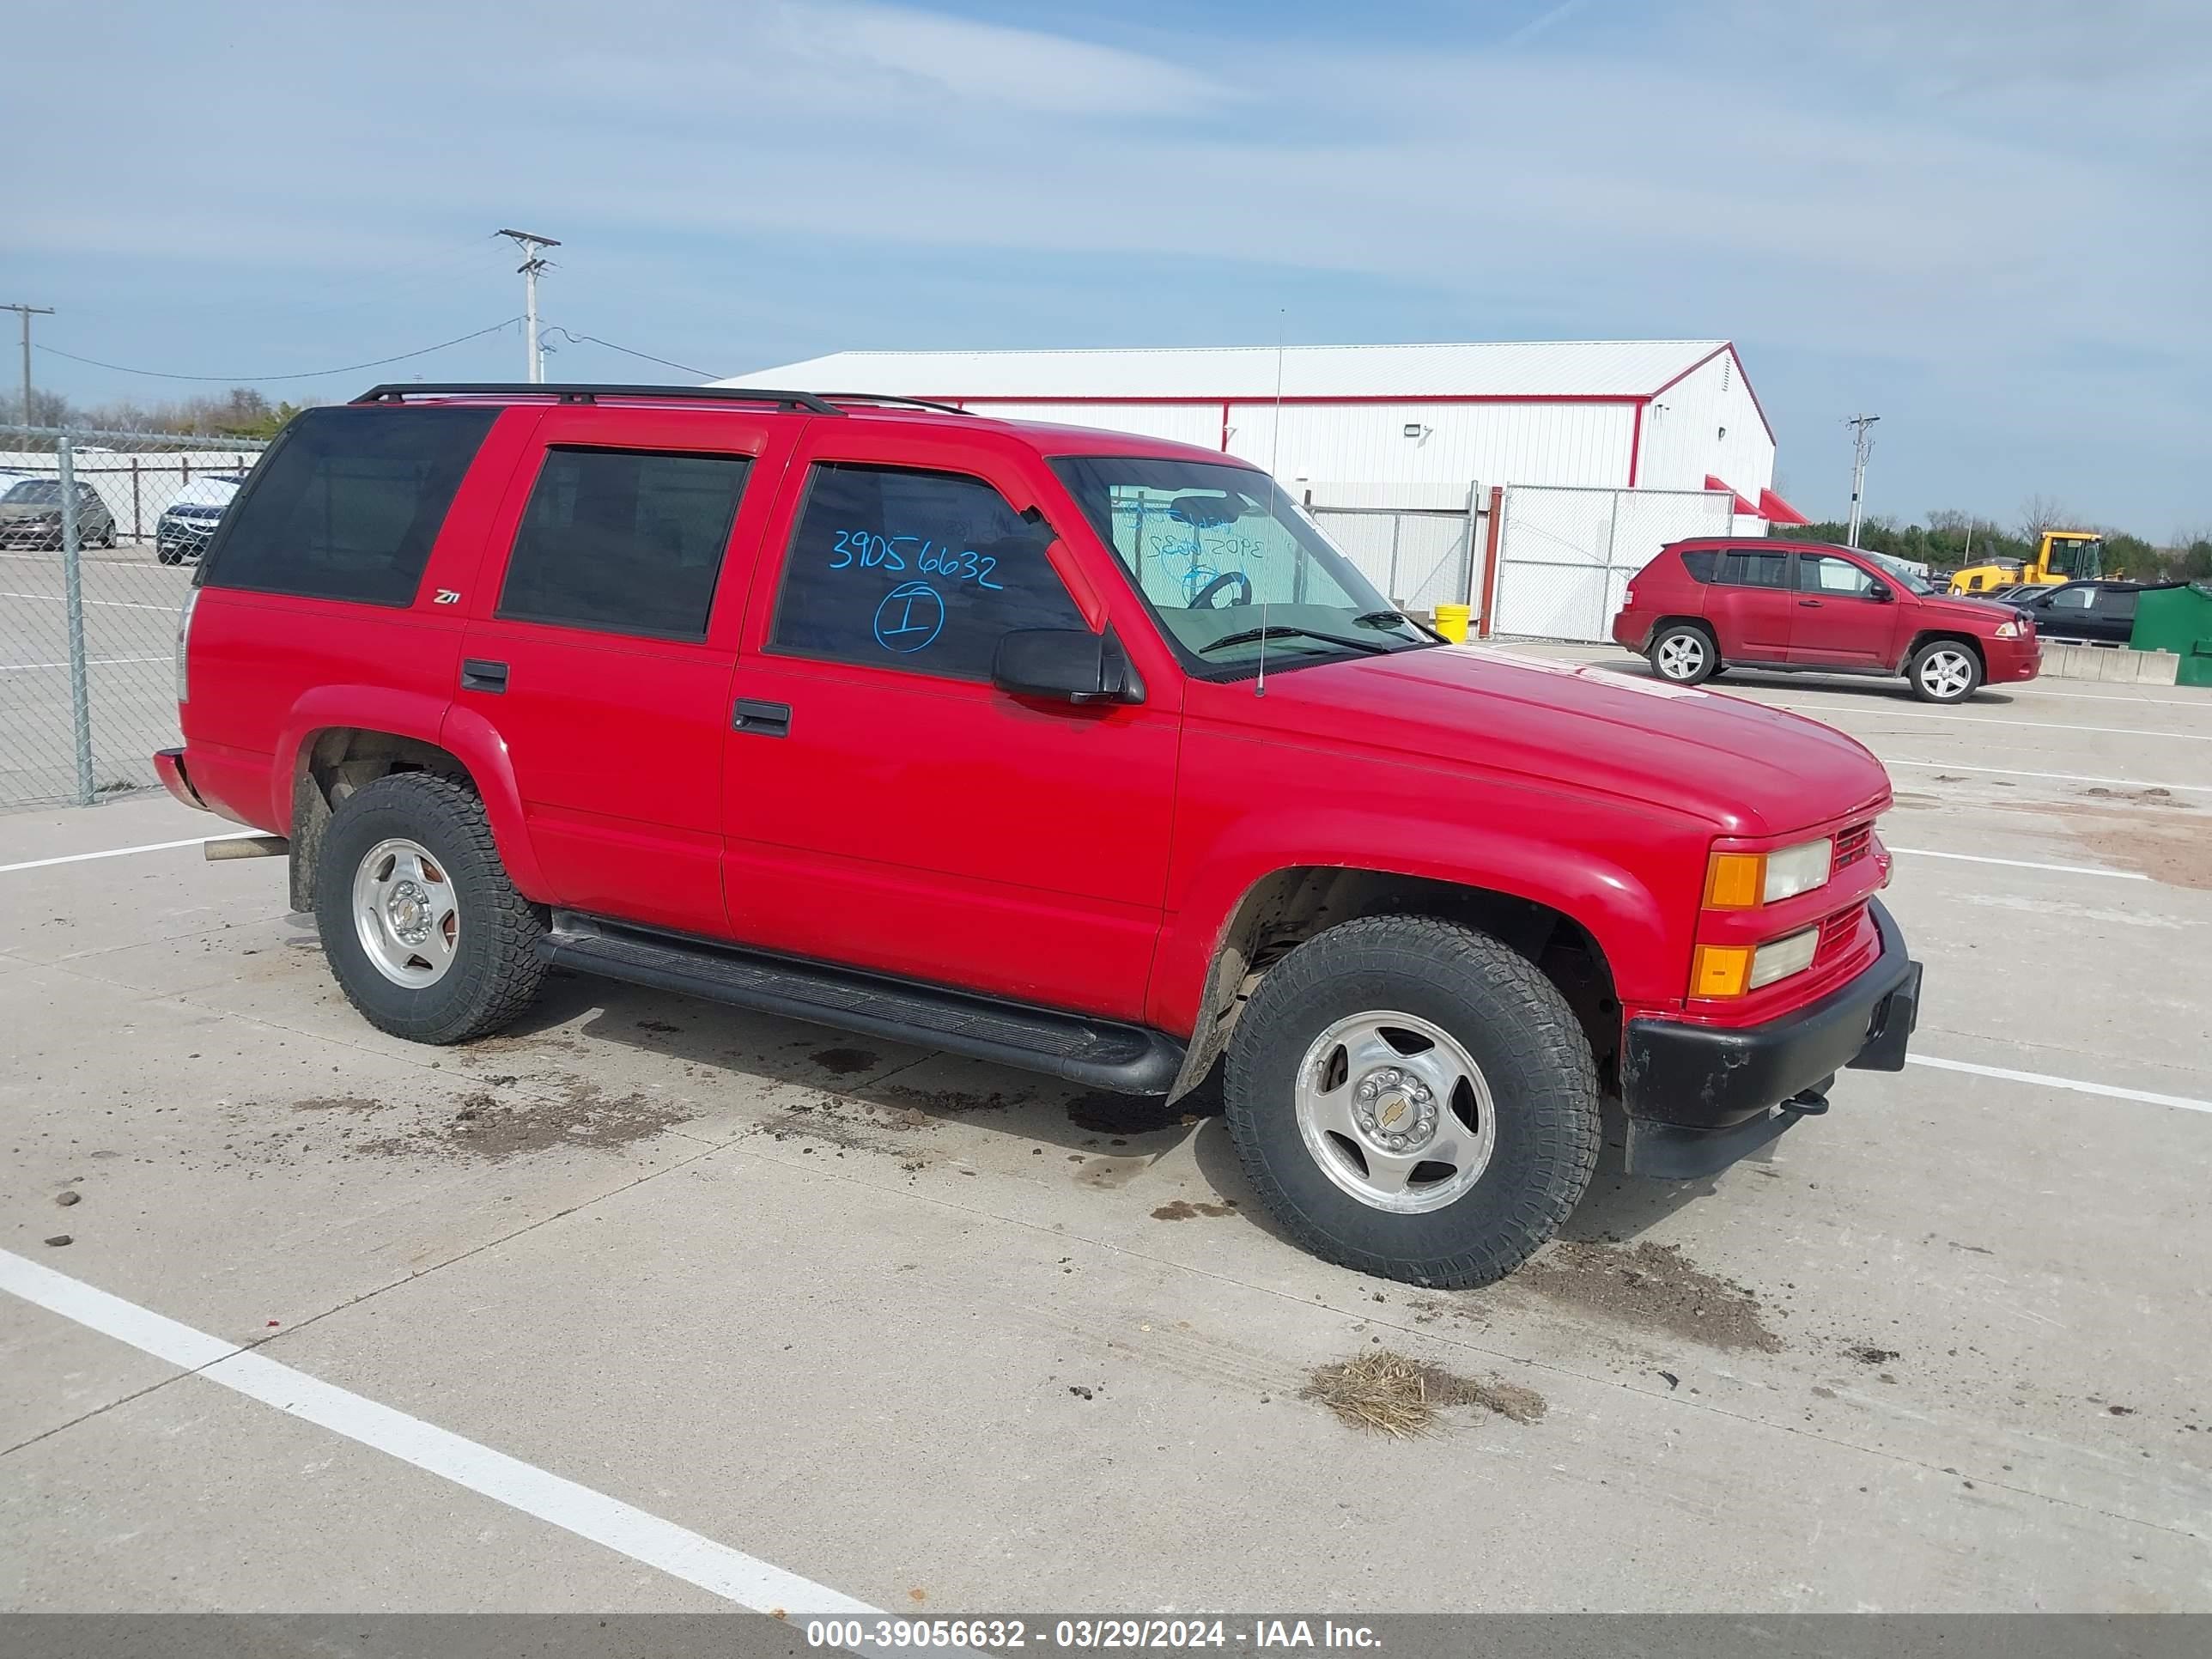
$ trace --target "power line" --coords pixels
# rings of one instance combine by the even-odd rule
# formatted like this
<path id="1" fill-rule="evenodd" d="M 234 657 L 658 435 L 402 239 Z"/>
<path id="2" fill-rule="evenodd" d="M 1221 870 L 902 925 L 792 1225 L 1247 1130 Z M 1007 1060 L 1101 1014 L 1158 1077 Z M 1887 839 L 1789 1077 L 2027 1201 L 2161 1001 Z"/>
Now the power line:
<path id="1" fill-rule="evenodd" d="M 35 350 L 113 372 L 172 380 L 244 385 L 275 381 L 317 379 L 381 367 L 434 353 L 506 329 L 524 319 L 517 316 L 435 344 L 377 360 L 319 370 L 264 375 L 221 375 L 188 374 L 140 368 L 92 359 L 46 345 L 35 345 Z"/>
<path id="2" fill-rule="evenodd" d="M 558 333 L 570 342 L 592 343 L 631 356 L 710 380 L 720 378 L 714 373 L 634 349 L 597 337 L 576 333 L 559 325 L 551 325 L 544 330 L 545 333 Z"/>

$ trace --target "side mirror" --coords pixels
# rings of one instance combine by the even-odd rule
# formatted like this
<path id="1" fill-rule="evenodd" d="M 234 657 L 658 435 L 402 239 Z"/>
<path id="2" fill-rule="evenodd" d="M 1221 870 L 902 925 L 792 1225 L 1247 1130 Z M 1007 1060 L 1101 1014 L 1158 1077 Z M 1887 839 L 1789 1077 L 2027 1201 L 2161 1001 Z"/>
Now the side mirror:
<path id="1" fill-rule="evenodd" d="M 992 678 L 996 688 L 1014 696 L 1083 705 L 1098 703 L 1140 703 L 1146 700 L 1142 684 L 1112 632 L 1097 635 L 1085 629 L 1016 629 L 1001 636 L 996 647 Z"/>
<path id="2" fill-rule="evenodd" d="M 1891 602 L 1894 596 L 1892 588 L 1885 583 L 1875 581 L 1871 586 L 1869 591 L 1869 598 L 1877 602 Z"/>

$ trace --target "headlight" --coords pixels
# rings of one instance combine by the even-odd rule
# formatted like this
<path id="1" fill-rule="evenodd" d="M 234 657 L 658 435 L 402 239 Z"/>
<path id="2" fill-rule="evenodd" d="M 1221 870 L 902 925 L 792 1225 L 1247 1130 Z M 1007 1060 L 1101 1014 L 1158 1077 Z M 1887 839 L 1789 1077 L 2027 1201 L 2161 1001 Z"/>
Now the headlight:
<path id="1" fill-rule="evenodd" d="M 1716 852 L 1710 860 L 1705 901 L 1707 908 L 1745 909 L 1774 902 L 1817 889 L 1826 884 L 1832 870 L 1832 841 L 1826 837 L 1766 854 Z"/>
<path id="2" fill-rule="evenodd" d="M 1757 946 L 1708 945 L 1698 946 L 1693 961 L 1692 995 L 1701 998 L 1731 998 L 1760 988 L 1810 968 L 1817 952 L 1820 930 L 1816 927 Z"/>
<path id="3" fill-rule="evenodd" d="M 1810 968 L 1817 951 L 1820 930 L 1816 927 L 1759 946 L 1753 953 L 1747 988 L 1754 990 Z"/>
<path id="4" fill-rule="evenodd" d="M 1995 638 L 2009 639 L 2020 637 L 2022 632 L 2021 625 L 2016 619 L 2000 623 L 1993 631 Z"/>

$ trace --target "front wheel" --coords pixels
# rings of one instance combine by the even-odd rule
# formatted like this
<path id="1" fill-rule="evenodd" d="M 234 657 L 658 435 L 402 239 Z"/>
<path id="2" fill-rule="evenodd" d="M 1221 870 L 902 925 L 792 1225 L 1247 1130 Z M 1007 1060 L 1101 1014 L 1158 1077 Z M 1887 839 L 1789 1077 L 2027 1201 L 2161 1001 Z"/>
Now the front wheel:
<path id="1" fill-rule="evenodd" d="M 408 772 L 379 778 L 340 801 L 325 835 L 316 875 L 316 918 L 326 957 L 343 991 L 364 1018 L 384 1031 L 416 1042 L 444 1045 L 481 1036 L 514 1020 L 535 997 L 545 969 L 535 950 L 547 927 L 544 913 L 516 891 L 500 861 L 480 799 L 454 779 Z"/>
<path id="2" fill-rule="evenodd" d="M 1589 1183 L 1600 1141 L 1599 1093 L 1592 1052 L 1575 1016 L 1557 988 L 1528 960 L 1486 934 L 1431 918 L 1381 915 L 1346 922 L 1304 943 L 1267 975 L 1244 1009 L 1231 1045 L 1226 1088 L 1228 1123 L 1246 1174 L 1272 1212 L 1304 1249 L 1350 1268 L 1419 1285 L 1455 1289 L 1504 1278 L 1555 1234 Z"/>
<path id="3" fill-rule="evenodd" d="M 1913 693 L 1922 700 L 1939 704 L 1954 704 L 1966 700 L 1982 682 L 1982 666 L 1972 649 L 1954 641 L 1936 641 L 1923 646 L 1913 655 L 1907 669 L 1907 678 Z"/>
<path id="4" fill-rule="evenodd" d="M 1662 630 L 1651 641 L 1647 653 L 1656 672 L 1664 680 L 1692 686 L 1711 678 L 1719 670 L 1719 656 L 1713 638 L 1703 629 L 1689 624 L 1673 624 Z"/>

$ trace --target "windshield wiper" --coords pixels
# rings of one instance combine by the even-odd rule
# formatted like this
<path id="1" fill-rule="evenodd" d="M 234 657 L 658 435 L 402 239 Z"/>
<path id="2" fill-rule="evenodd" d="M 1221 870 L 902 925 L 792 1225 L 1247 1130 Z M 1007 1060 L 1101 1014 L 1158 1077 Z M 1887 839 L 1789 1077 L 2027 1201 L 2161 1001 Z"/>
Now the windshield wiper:
<path id="1" fill-rule="evenodd" d="M 1372 654 L 1389 653 L 1391 647 L 1378 641 L 1357 639 L 1289 624 L 1273 624 L 1226 635 L 1197 648 L 1201 655 L 1236 645 L 1276 638 L 1300 636 Z"/>
<path id="2" fill-rule="evenodd" d="M 1413 628 L 1438 642 L 1449 643 L 1448 639 L 1439 632 L 1404 612 L 1393 610 L 1387 610 L 1364 613 L 1353 618 L 1356 624 L 1382 629 L 1401 623 Z"/>

